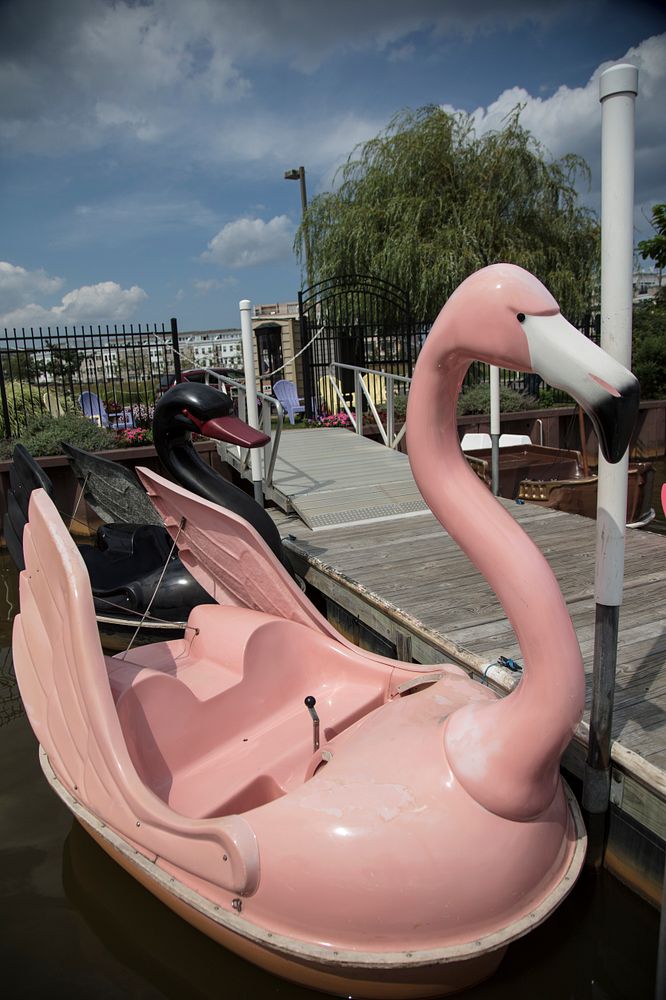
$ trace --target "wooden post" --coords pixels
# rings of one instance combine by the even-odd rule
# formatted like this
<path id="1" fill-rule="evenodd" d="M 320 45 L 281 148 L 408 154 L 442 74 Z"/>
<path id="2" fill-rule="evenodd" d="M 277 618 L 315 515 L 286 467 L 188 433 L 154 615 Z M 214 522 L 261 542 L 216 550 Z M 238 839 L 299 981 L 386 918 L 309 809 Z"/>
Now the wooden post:
<path id="1" fill-rule="evenodd" d="M 599 454 L 597 517 L 597 550 L 595 580 L 596 619 L 589 748 L 584 777 L 583 806 L 591 817 L 588 862 L 598 867 L 603 859 L 603 824 L 598 820 L 607 813 L 610 790 L 610 757 L 619 616 L 623 590 L 628 464 L 628 449 L 622 461 L 613 466 Z M 633 267 L 634 134 L 635 100 L 638 90 L 638 69 L 631 65 L 621 64 L 609 68 L 600 76 L 600 99 L 602 104 L 601 217 L 602 222 L 601 273 L 601 347 L 628 369 L 631 364 L 632 275 Z"/>

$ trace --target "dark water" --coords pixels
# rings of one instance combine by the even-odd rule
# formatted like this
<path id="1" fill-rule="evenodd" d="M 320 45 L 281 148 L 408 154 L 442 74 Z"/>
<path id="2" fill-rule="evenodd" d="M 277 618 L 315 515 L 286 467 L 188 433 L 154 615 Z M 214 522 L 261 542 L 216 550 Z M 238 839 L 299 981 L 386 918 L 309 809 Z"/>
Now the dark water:
<path id="1" fill-rule="evenodd" d="M 265 998 L 303 998 L 320 996 L 269 976 L 221 948 L 181 921 L 110 860 L 78 825 L 45 783 L 38 762 L 36 741 L 22 712 L 6 649 L 0 660 L 0 969 L 3 995 L 13 998 L 112 998 L 209 1000 L 242 996 Z M 653 1000 L 658 923 L 657 912 L 607 874 L 586 873 L 558 911 L 541 928 L 512 945 L 497 974 L 489 982 L 463 995 L 475 1000 Z M 9 647 L 9 624 L 17 606 L 15 573 L 0 556 L 0 646 Z"/>

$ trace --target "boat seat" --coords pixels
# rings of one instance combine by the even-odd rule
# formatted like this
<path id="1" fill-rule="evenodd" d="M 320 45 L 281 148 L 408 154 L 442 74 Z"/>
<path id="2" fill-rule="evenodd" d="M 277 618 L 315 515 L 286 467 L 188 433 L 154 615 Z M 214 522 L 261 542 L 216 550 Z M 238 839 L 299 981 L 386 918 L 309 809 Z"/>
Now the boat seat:
<path id="1" fill-rule="evenodd" d="M 461 443 L 461 447 L 464 452 L 474 451 L 492 447 L 492 442 L 489 434 L 483 433 L 466 433 L 463 437 Z"/>
<path id="2" fill-rule="evenodd" d="M 529 435 L 504 433 L 500 435 L 499 442 L 500 448 L 521 445 L 531 445 L 532 441 Z"/>
<path id="3" fill-rule="evenodd" d="M 163 643 L 164 667 L 125 662 L 115 670 L 112 685 L 125 684 L 117 700 L 117 711 L 131 758 L 143 781 L 176 811 L 197 818 L 226 815 L 258 806 L 303 782 L 313 755 L 313 726 L 303 699 L 310 694 L 317 699 L 323 745 L 386 700 L 388 680 L 385 670 L 360 654 L 305 626 L 241 608 L 204 608 L 208 616 L 242 623 L 247 633 L 235 650 L 233 633 L 225 645 L 217 638 L 218 658 L 195 659 L 193 652 L 209 641 L 200 633 L 189 643 Z"/>

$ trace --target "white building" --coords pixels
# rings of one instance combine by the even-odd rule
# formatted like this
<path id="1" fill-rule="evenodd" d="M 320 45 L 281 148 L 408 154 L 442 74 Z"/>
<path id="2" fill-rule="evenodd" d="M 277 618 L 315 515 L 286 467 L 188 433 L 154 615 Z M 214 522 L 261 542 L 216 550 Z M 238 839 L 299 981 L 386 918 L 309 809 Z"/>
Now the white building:
<path id="1" fill-rule="evenodd" d="M 104 379 L 117 378 L 120 373 L 120 362 L 118 349 L 110 346 L 105 346 L 93 352 L 87 353 L 79 367 L 81 381 L 88 381 L 96 379 Z"/>
<path id="2" fill-rule="evenodd" d="M 184 369 L 204 367 L 242 368 L 242 353 L 241 330 L 236 328 L 204 331 L 192 331 L 179 334 L 179 348 L 181 356 L 181 364 Z"/>
<path id="3" fill-rule="evenodd" d="M 648 301 L 654 298 L 662 286 L 662 276 L 659 270 L 639 270 L 634 272 L 633 277 L 633 299 L 634 303 Z"/>

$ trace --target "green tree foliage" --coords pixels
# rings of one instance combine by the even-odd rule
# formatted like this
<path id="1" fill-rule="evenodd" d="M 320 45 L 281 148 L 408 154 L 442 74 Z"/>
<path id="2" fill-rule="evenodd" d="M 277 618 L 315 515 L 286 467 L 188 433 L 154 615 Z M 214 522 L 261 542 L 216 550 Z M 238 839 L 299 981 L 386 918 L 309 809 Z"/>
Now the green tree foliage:
<path id="1" fill-rule="evenodd" d="M 391 281 L 409 291 L 415 317 L 431 321 L 457 285 L 470 273 L 492 262 L 507 261 L 523 266 L 539 277 L 557 298 L 564 313 L 576 320 L 588 310 L 596 292 L 599 230 L 594 214 L 579 205 L 575 184 L 579 176 L 589 174 L 585 161 L 573 155 L 547 161 L 544 151 L 520 122 L 520 109 L 515 110 L 502 129 L 477 137 L 470 116 L 447 113 L 435 105 L 398 113 L 380 135 L 355 149 L 341 170 L 339 187 L 312 199 L 294 245 L 300 253 L 304 228 L 310 242 L 315 281 L 352 273 L 366 273 Z"/>
<path id="2" fill-rule="evenodd" d="M 655 230 L 655 235 L 651 238 L 638 243 L 638 249 L 643 259 L 652 259 L 660 270 L 666 268 L 666 204 L 658 204 L 653 207 L 652 216 L 652 224 Z"/>
<path id="3" fill-rule="evenodd" d="M 634 307 L 633 324 L 632 370 L 640 382 L 641 397 L 645 399 L 666 399 L 666 289 L 662 289 L 654 300 L 641 303 Z"/>
<path id="4" fill-rule="evenodd" d="M 43 366 L 41 362 L 37 360 L 35 356 L 32 352 L 24 350 L 18 350 L 3 354 L 2 361 L 2 366 L 5 377 L 14 380 L 20 380 L 28 382 L 35 381 L 43 371 Z"/>
<path id="5" fill-rule="evenodd" d="M 77 349 L 69 348 L 62 348 L 51 346 L 51 359 L 45 366 L 47 372 L 55 377 L 63 379 L 70 379 L 75 376 L 78 376 L 81 363 L 85 357 L 85 353 Z"/>

